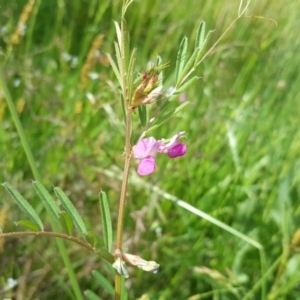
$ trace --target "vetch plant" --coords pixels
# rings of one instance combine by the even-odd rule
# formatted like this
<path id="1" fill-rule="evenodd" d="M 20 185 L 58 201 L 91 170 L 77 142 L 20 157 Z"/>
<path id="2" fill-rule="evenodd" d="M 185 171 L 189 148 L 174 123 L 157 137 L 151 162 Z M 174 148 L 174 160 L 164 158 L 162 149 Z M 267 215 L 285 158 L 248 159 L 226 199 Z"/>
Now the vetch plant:
<path id="1" fill-rule="evenodd" d="M 114 292 L 114 299 L 119 300 L 125 297 L 121 276 L 128 277 L 126 263 L 146 271 L 156 273 L 159 269 L 159 263 L 154 261 L 148 261 L 135 254 L 123 252 L 124 213 L 126 204 L 129 174 L 133 158 L 137 166 L 137 172 L 141 177 L 153 174 L 156 169 L 156 160 L 158 155 L 166 155 L 172 159 L 184 156 L 187 151 L 187 145 L 181 141 L 189 134 L 183 131 L 170 133 L 171 138 L 154 137 L 150 135 L 151 131 L 159 127 L 184 108 L 188 106 L 189 101 L 179 101 L 177 107 L 169 108 L 170 102 L 177 98 L 192 84 L 199 78 L 192 75 L 204 59 L 220 41 L 224 35 L 245 12 L 250 1 L 242 8 L 243 1 L 241 1 L 238 16 L 215 44 L 204 54 L 202 53 L 210 32 L 206 35 L 205 21 L 199 24 L 193 53 L 188 57 L 188 38 L 184 37 L 180 44 L 175 67 L 175 81 L 171 92 L 164 92 L 163 70 L 172 63 L 162 63 L 162 59 L 158 56 L 155 62 L 150 62 L 146 69 L 137 74 L 135 63 L 137 52 L 135 48 L 130 51 L 129 38 L 126 23 L 126 11 L 134 0 L 124 0 L 122 10 L 120 23 L 114 22 L 117 39 L 115 43 L 116 60 L 108 53 L 107 57 L 118 82 L 121 96 L 121 103 L 125 128 L 125 139 L 124 164 L 116 230 L 116 240 L 113 239 L 113 227 L 107 196 L 104 191 L 100 191 L 99 202 L 102 220 L 103 237 L 99 238 L 96 233 L 87 229 L 82 217 L 66 194 L 58 186 L 53 189 L 59 204 L 40 182 L 38 172 L 21 126 L 8 90 L 1 75 L 0 80 L 10 110 L 22 141 L 36 180 L 32 181 L 34 189 L 51 218 L 52 231 L 46 231 L 39 214 L 15 188 L 8 183 L 3 183 L 4 187 L 27 216 L 25 220 L 18 221 L 17 224 L 24 227 L 30 231 L 18 232 L 0 233 L 0 237 L 49 236 L 73 242 L 98 255 L 112 265 L 115 270 L 115 283 Z M 74 278 L 74 273 L 63 248 L 59 246 L 61 255 L 64 259 L 76 298 L 82 300 L 82 295 Z M 248 243 L 262 251 L 261 245 L 242 235 L 238 236 L 244 238 Z M 101 299 L 91 291 L 86 291 L 87 299 Z M 139 119 L 140 126 L 133 128 L 133 121 L 137 116 Z M 189 207 L 190 211 L 202 217 L 207 218 L 207 216 Z M 135 141 L 131 132 L 139 133 L 139 138 Z M 74 226 L 81 237 L 74 236 Z M 214 222 L 219 226 L 228 229 L 220 222 Z M 155 110 L 147 110 L 152 105 Z M 238 235 L 234 230 L 232 234 Z"/>

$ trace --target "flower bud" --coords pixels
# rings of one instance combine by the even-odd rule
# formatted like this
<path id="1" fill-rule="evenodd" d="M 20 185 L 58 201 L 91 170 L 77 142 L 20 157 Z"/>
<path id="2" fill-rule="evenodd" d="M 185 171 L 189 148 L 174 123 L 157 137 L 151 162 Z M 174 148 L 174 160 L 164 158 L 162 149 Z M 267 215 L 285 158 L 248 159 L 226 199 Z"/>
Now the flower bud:
<path id="1" fill-rule="evenodd" d="M 150 72 L 146 73 L 142 76 L 142 80 L 136 89 L 133 96 L 132 107 L 133 109 L 139 106 L 148 104 L 152 103 L 157 100 L 157 99 L 160 95 L 162 90 L 162 85 L 158 86 L 158 76 L 156 71 L 155 71 L 151 73 Z"/>
<path id="2" fill-rule="evenodd" d="M 158 99 L 162 92 L 163 88 L 161 80 L 160 71 L 164 68 L 168 66 L 168 64 L 159 64 L 158 60 L 156 63 L 150 65 L 147 70 L 143 72 L 141 76 L 138 78 L 138 82 L 133 95 L 130 108 L 134 109 L 139 106 L 149 104 L 154 102 Z"/>
<path id="3" fill-rule="evenodd" d="M 145 271 L 150 272 L 157 273 L 159 269 L 160 265 L 154 261 L 147 261 L 140 257 L 136 255 L 134 255 L 127 253 L 123 253 L 123 255 L 122 255 L 124 260 L 134 266 L 136 266 L 141 269 Z"/>

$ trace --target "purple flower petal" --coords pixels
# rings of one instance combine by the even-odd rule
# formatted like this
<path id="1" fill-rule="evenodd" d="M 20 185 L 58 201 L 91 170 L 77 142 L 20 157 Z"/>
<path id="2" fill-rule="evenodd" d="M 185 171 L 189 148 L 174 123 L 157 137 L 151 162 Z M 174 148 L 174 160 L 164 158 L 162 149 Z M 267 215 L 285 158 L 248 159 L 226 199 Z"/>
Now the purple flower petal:
<path id="1" fill-rule="evenodd" d="M 185 133 L 183 132 L 179 132 L 170 139 L 166 140 L 163 139 L 158 141 L 153 137 L 142 139 L 133 147 L 133 155 L 135 159 L 139 161 L 139 165 L 138 166 L 137 171 L 139 175 L 144 176 L 148 175 L 154 172 L 156 168 L 155 158 L 157 153 L 166 154 L 171 158 L 175 158 L 186 154 L 187 148 L 185 144 L 177 142 L 180 137 Z"/>
<path id="2" fill-rule="evenodd" d="M 186 149 L 187 149 L 185 144 L 183 143 L 174 143 L 167 151 L 168 156 L 171 158 L 175 158 L 179 156 L 182 156 L 186 154 Z"/>
<path id="3" fill-rule="evenodd" d="M 155 138 L 151 137 L 149 138 L 143 139 L 138 142 L 134 147 L 133 150 L 133 154 L 135 159 L 143 159 L 150 156 L 153 157 L 155 157 L 157 153 L 159 147 L 161 143 L 160 142 L 155 140 Z"/>
<path id="4" fill-rule="evenodd" d="M 141 160 L 138 166 L 137 171 L 139 175 L 144 176 L 148 175 L 154 172 L 156 168 L 156 166 L 155 159 L 152 157 L 148 157 Z"/>
<path id="5" fill-rule="evenodd" d="M 158 153 L 169 153 L 169 150 L 173 147 L 181 143 L 177 143 L 177 140 L 185 133 L 183 132 L 179 132 L 171 138 L 169 142 L 165 144 L 163 143 L 161 143 L 161 144 L 158 151 L 160 152 Z M 183 153 L 182 155 L 184 155 Z M 178 154 L 177 156 L 179 156 Z M 176 157 L 175 155 L 174 157 Z"/>

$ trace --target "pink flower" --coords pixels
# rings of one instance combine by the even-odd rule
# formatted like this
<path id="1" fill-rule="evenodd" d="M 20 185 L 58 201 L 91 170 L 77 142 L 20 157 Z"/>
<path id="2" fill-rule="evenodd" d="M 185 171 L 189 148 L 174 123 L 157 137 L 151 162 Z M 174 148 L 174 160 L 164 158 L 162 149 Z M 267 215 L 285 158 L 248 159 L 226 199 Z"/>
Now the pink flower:
<path id="1" fill-rule="evenodd" d="M 156 168 L 155 158 L 158 153 L 163 154 L 167 154 L 170 158 L 174 158 L 185 155 L 186 151 L 186 145 L 183 143 L 176 142 L 185 132 L 180 132 L 171 138 L 167 144 L 164 139 L 162 140 L 156 141 L 156 139 L 152 137 L 140 140 L 133 148 L 133 155 L 135 159 L 139 161 L 139 165 L 138 166 L 137 171 L 139 175 L 144 176 L 148 175 L 154 172 Z"/>

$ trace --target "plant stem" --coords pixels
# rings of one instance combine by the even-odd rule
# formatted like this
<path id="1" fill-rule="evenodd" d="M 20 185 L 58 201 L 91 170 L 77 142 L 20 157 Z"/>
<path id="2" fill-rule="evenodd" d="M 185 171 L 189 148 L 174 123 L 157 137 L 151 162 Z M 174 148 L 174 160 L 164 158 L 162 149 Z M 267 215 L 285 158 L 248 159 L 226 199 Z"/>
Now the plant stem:
<path id="1" fill-rule="evenodd" d="M 117 232 L 116 245 L 116 249 L 122 252 L 122 240 L 123 232 L 124 216 L 125 210 L 126 196 L 128 181 L 130 164 L 131 156 L 132 156 L 131 151 L 131 144 L 130 140 L 131 136 L 131 124 L 132 110 L 128 110 L 126 118 L 126 126 L 125 131 L 126 129 L 125 146 L 125 159 L 123 177 L 119 205 L 118 215 Z M 121 296 L 121 276 L 116 270 L 115 277 L 115 300 L 119 300 Z"/>
<path id="2" fill-rule="evenodd" d="M 121 56 L 119 67 L 120 72 L 122 77 L 122 90 L 124 105 L 127 109 L 127 113 L 125 117 L 125 159 L 120 198 L 119 205 L 117 227 L 116 247 L 115 256 L 116 257 L 120 256 L 122 259 L 122 245 L 123 229 L 125 209 L 127 187 L 128 183 L 129 172 L 131 156 L 131 125 L 132 111 L 129 107 L 131 101 L 130 100 L 131 95 L 128 95 L 128 81 L 132 81 L 132 78 L 128 77 L 128 67 L 127 62 L 129 42 L 127 38 L 126 24 L 125 19 L 125 14 L 128 7 L 132 2 L 131 0 L 123 0 L 122 10 L 121 27 L 121 38 L 119 41 L 119 45 Z M 116 269 L 115 274 L 115 300 L 120 300 L 122 296 L 122 284 L 121 275 Z"/>
<path id="3" fill-rule="evenodd" d="M 59 233 L 47 231 L 25 231 L 23 232 L 16 232 L 0 233 L 0 238 L 18 237 L 31 236 L 45 236 L 63 239 L 74 242 L 83 247 L 93 252 L 97 253 L 98 249 L 94 247 L 90 244 L 84 241 L 73 236 L 68 235 L 63 233 Z M 113 261 L 113 256 L 109 257 L 108 256 L 105 258 L 108 262 L 112 263 Z"/>
<path id="4" fill-rule="evenodd" d="M 122 240 L 123 226 L 126 196 L 128 182 L 129 172 L 131 156 L 132 156 L 131 151 L 130 134 L 131 136 L 131 111 L 127 114 L 126 123 L 126 134 L 125 155 L 125 159 L 123 177 L 121 190 L 119 207 L 118 216 L 117 232 L 116 247 L 117 249 L 122 250 Z"/>

